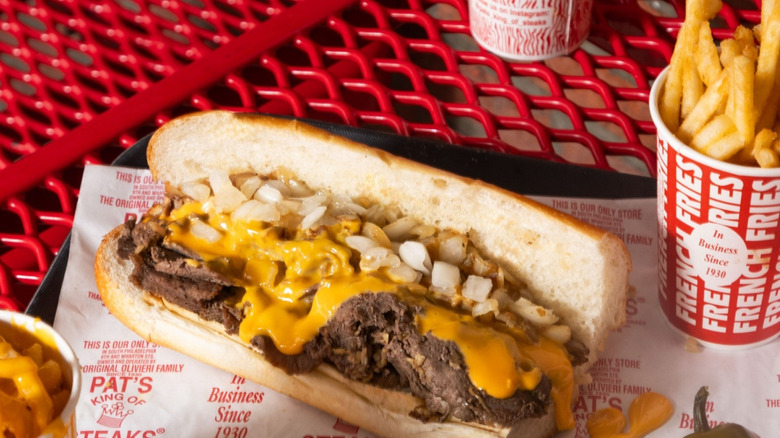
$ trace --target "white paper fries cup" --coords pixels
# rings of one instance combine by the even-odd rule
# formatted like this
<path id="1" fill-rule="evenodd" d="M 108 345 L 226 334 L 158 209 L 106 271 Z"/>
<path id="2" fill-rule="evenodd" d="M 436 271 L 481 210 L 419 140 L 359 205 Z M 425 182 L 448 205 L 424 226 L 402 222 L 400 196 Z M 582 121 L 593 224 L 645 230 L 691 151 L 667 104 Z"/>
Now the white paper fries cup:
<path id="1" fill-rule="evenodd" d="M 657 130 L 659 302 L 664 314 L 672 326 L 686 336 L 692 337 L 705 346 L 723 349 L 741 349 L 760 346 L 774 340 L 780 332 L 780 169 L 767 169 L 737 165 L 720 161 L 699 153 L 676 138 L 661 121 L 658 106 L 659 94 L 666 77 L 667 68 L 652 85 L 649 101 L 651 116 Z"/>
<path id="2" fill-rule="evenodd" d="M 590 28 L 593 0 L 549 0 L 539 1 L 517 0 L 469 0 L 470 29 L 473 37 L 479 45 L 501 57 L 513 61 L 531 61 L 547 59 L 568 54 L 581 45 L 588 35 Z"/>
<path id="3" fill-rule="evenodd" d="M 79 363 L 72 349 L 65 339 L 48 324 L 37 318 L 17 312 L 5 310 L 0 310 L 0 334 L 6 342 L 10 343 L 18 354 L 25 355 L 25 350 L 33 344 L 39 344 L 42 348 L 42 356 L 44 361 L 50 359 L 57 363 L 60 369 L 64 387 L 69 387 L 69 394 L 63 408 L 58 412 L 54 412 L 54 417 L 39 438 L 75 438 L 77 434 L 75 424 L 75 411 L 81 388 L 81 372 Z M 28 358 L 34 354 L 27 350 Z"/>

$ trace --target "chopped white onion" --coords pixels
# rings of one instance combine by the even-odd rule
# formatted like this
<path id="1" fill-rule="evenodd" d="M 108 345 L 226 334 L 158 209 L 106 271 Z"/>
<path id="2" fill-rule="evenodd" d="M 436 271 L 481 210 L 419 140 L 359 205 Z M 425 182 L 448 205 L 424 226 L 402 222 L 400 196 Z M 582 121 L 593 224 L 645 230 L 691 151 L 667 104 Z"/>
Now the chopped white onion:
<path id="1" fill-rule="evenodd" d="M 351 248 L 357 251 L 362 254 L 366 252 L 372 248 L 379 246 L 377 242 L 367 237 L 359 235 L 350 235 L 345 238 L 345 243 Z"/>
<path id="2" fill-rule="evenodd" d="M 248 200 L 230 214 L 233 221 L 250 221 L 271 222 L 280 220 L 280 215 L 279 211 L 274 204 L 268 204 L 262 203 L 256 200 Z"/>
<path id="3" fill-rule="evenodd" d="M 418 283 L 422 278 L 422 274 L 418 272 L 408 265 L 404 263 L 402 263 L 397 266 L 388 268 L 386 271 L 391 280 L 400 283 Z"/>
<path id="4" fill-rule="evenodd" d="M 354 202 L 345 202 L 344 204 L 343 202 L 343 207 L 349 211 L 357 215 L 361 215 L 365 213 L 366 212 L 366 208 L 359 204 Z"/>
<path id="5" fill-rule="evenodd" d="M 365 271 L 375 271 L 382 267 L 398 267 L 401 263 L 400 258 L 389 249 L 379 246 L 377 246 L 368 250 L 361 255 L 360 268 Z"/>
<path id="6" fill-rule="evenodd" d="M 210 173 L 208 177 L 209 183 L 214 193 L 219 192 L 226 187 L 234 187 L 227 173 L 214 171 Z"/>
<path id="7" fill-rule="evenodd" d="M 331 203 L 330 208 L 333 212 L 337 214 L 350 213 L 357 215 L 363 215 L 367 210 L 366 208 L 353 201 L 350 197 L 342 195 L 340 196 L 333 196 Z"/>
<path id="8" fill-rule="evenodd" d="M 485 302 L 493 287 L 492 279 L 473 275 L 469 275 L 464 284 L 461 292 L 463 296 L 479 303 Z M 495 299 L 497 307 L 499 302 Z"/>
<path id="9" fill-rule="evenodd" d="M 246 179 L 239 187 L 242 193 L 249 199 L 253 198 L 256 191 L 261 187 L 263 183 L 261 179 L 258 176 L 254 175 Z"/>
<path id="10" fill-rule="evenodd" d="M 375 204 L 368 207 L 365 212 L 361 215 L 366 223 L 370 223 L 375 224 L 379 226 L 386 224 L 387 222 L 384 210 L 379 206 L 379 205 Z"/>
<path id="11" fill-rule="evenodd" d="M 278 190 L 285 198 L 291 196 L 292 192 L 288 185 L 283 181 L 276 179 L 272 180 L 268 180 L 265 184 Z"/>
<path id="12" fill-rule="evenodd" d="M 275 204 L 282 215 L 293 213 L 297 213 L 300 209 L 300 201 L 289 199 L 285 199 Z"/>
<path id="13" fill-rule="evenodd" d="M 431 287 L 436 291 L 451 294 L 455 293 L 460 283 L 460 272 L 457 266 L 441 261 L 434 261 L 431 273 Z"/>
<path id="14" fill-rule="evenodd" d="M 299 181 L 290 179 L 288 180 L 286 185 L 290 191 L 289 196 L 296 197 L 301 197 L 312 196 L 313 192 L 306 184 Z"/>
<path id="15" fill-rule="evenodd" d="M 327 205 L 329 202 L 329 197 L 323 194 L 317 194 L 304 198 L 300 198 L 301 204 L 299 211 L 301 215 L 305 216 L 309 214 L 320 207 Z"/>
<path id="16" fill-rule="evenodd" d="M 565 344 L 571 340 L 571 327 L 564 325 L 552 325 L 544 329 L 543 334 L 550 339 L 560 344 Z"/>
<path id="17" fill-rule="evenodd" d="M 362 228 L 361 235 L 369 238 L 377 242 L 381 246 L 388 248 L 392 247 L 390 240 L 382 229 L 377 225 L 371 222 L 365 222 Z"/>
<path id="18" fill-rule="evenodd" d="M 408 216 L 399 219 L 383 227 L 383 230 L 391 241 L 402 241 L 409 237 L 412 229 L 418 225 L 414 219 Z"/>
<path id="19" fill-rule="evenodd" d="M 246 199 L 242 192 L 235 187 L 227 174 L 220 172 L 213 172 L 209 174 L 209 183 L 214 194 L 214 207 L 217 212 L 231 212 L 240 206 Z"/>
<path id="20" fill-rule="evenodd" d="M 505 289 L 497 288 L 492 293 L 491 297 L 497 300 L 499 305 L 499 309 L 503 309 L 512 304 L 514 301 L 508 294 Z"/>
<path id="21" fill-rule="evenodd" d="M 241 204 L 247 200 L 241 191 L 231 185 L 227 186 L 223 186 L 214 192 L 214 206 L 217 212 L 221 212 L 228 213 L 233 211 L 238 208 Z"/>
<path id="22" fill-rule="evenodd" d="M 484 301 L 477 303 L 472 309 L 472 316 L 480 316 L 489 313 L 498 313 L 498 302 L 494 299 L 488 299 Z"/>
<path id="23" fill-rule="evenodd" d="M 307 229 L 314 225 L 315 223 L 323 217 L 327 209 L 325 206 L 319 206 L 310 212 L 302 219 L 301 224 L 301 229 Z"/>
<path id="24" fill-rule="evenodd" d="M 400 245 L 398 252 L 402 260 L 407 264 L 416 270 L 421 272 L 427 276 L 431 273 L 432 264 L 430 256 L 426 248 L 422 243 L 415 241 L 407 241 Z"/>
<path id="25" fill-rule="evenodd" d="M 268 203 L 276 203 L 282 201 L 284 197 L 281 191 L 269 184 L 266 184 L 259 188 L 258 188 L 254 194 L 254 199 Z"/>
<path id="26" fill-rule="evenodd" d="M 525 298 L 522 297 L 510 305 L 510 309 L 517 314 L 533 324 L 539 326 L 547 326 L 553 324 L 558 321 L 558 317 L 554 315 L 552 311 L 547 309 L 532 302 Z"/>
<path id="27" fill-rule="evenodd" d="M 220 239 L 222 235 L 220 232 L 209 225 L 198 219 L 192 219 L 190 222 L 190 230 L 191 234 L 197 238 L 204 240 L 210 243 L 215 243 Z"/>
<path id="28" fill-rule="evenodd" d="M 417 240 L 425 239 L 433 236 L 436 232 L 436 228 L 431 225 L 423 224 L 421 225 L 417 225 L 410 230 L 410 235 L 417 236 Z"/>
<path id="29" fill-rule="evenodd" d="M 209 186 L 205 184 L 197 182 L 190 182 L 182 185 L 181 190 L 183 194 L 190 197 L 198 202 L 202 202 L 206 201 L 211 194 L 211 190 Z"/>
<path id="30" fill-rule="evenodd" d="M 259 177 L 255 174 L 250 172 L 243 172 L 245 173 L 234 174 L 229 176 L 234 186 L 240 189 L 240 188 L 248 178 Z"/>
<path id="31" fill-rule="evenodd" d="M 456 235 L 440 242 L 438 255 L 440 260 L 457 265 L 461 264 L 466 257 L 467 237 L 464 235 Z"/>
<path id="32" fill-rule="evenodd" d="M 490 274 L 495 272 L 496 266 L 488 261 L 482 258 L 479 254 L 475 252 L 471 252 L 469 255 L 469 259 L 471 262 L 471 266 L 472 270 L 476 275 L 485 276 L 489 276 Z"/>

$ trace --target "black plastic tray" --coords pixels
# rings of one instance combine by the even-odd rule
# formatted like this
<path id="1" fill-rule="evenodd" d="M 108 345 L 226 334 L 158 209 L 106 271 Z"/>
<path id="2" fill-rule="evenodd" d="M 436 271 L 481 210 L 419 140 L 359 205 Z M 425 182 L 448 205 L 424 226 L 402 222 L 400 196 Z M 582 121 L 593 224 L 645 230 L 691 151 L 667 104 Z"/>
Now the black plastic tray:
<path id="1" fill-rule="evenodd" d="M 491 151 L 452 145 L 432 140 L 413 138 L 370 130 L 309 120 L 304 121 L 335 134 L 423 163 L 464 176 L 482 180 L 515 192 L 528 195 L 615 199 L 656 197 L 656 180 L 652 178 L 623 174 L 615 172 L 498 153 Z M 26 313 L 38 316 L 49 323 L 53 322 L 68 258 L 70 242 L 70 236 L 65 242 L 27 308 Z M 139 141 L 117 158 L 113 164 L 117 166 L 147 168 L 146 151 L 151 134 Z"/>

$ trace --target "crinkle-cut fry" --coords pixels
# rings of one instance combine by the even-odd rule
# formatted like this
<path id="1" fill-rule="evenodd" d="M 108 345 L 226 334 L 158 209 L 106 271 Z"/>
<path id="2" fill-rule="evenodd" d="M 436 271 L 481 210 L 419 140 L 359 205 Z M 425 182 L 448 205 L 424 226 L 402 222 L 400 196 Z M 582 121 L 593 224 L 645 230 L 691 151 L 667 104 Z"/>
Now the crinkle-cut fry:
<path id="1" fill-rule="evenodd" d="M 715 142 L 729 134 L 736 131 L 736 127 L 730 118 L 726 114 L 721 114 L 716 116 L 699 130 L 692 139 L 690 143 L 691 147 L 700 152 L 703 152 L 706 146 Z"/>
<path id="2" fill-rule="evenodd" d="M 716 112 L 727 97 L 729 81 L 729 70 L 727 67 L 721 74 L 716 82 L 705 91 L 701 98 L 688 116 L 680 126 L 677 135 L 678 138 L 685 143 L 689 143 L 693 137 L 710 119 Z"/>
<path id="3" fill-rule="evenodd" d="M 756 115 L 754 105 L 754 63 L 747 57 L 742 54 L 734 58 L 732 66 L 728 69 L 731 73 L 730 80 L 730 95 L 733 100 L 733 114 L 729 114 L 742 137 L 745 144 L 751 144 L 755 136 L 755 125 Z"/>
<path id="4" fill-rule="evenodd" d="M 711 157 L 719 160 L 726 161 L 735 155 L 743 146 L 742 136 L 736 131 L 731 133 L 713 143 L 705 146 L 702 152 Z"/>
<path id="5" fill-rule="evenodd" d="M 659 105 L 659 111 L 662 119 L 667 127 L 674 133 L 680 125 L 680 119 L 683 89 L 684 68 L 685 64 L 692 61 L 692 54 L 695 50 L 698 38 L 698 33 L 702 23 L 714 17 L 722 6 L 721 0 L 712 1 L 706 0 L 686 0 L 686 16 L 677 38 Z"/>
<path id="6" fill-rule="evenodd" d="M 702 96 L 704 92 L 704 85 L 700 77 L 697 66 L 695 62 L 688 62 L 684 65 L 683 72 L 683 92 L 681 106 L 681 118 L 684 119 L 688 116 Z"/>
<path id="7" fill-rule="evenodd" d="M 755 71 L 755 107 L 756 115 L 761 114 L 766 104 L 775 81 L 778 74 L 778 61 L 780 58 L 780 1 L 764 2 L 762 8 L 762 41 Z"/>
<path id="8" fill-rule="evenodd" d="M 706 86 L 710 86 L 716 81 L 722 70 L 718 50 L 713 38 L 710 26 L 708 22 L 704 22 L 701 27 L 699 33 L 699 37 L 695 54 L 695 58 L 699 74 L 701 79 Z"/>

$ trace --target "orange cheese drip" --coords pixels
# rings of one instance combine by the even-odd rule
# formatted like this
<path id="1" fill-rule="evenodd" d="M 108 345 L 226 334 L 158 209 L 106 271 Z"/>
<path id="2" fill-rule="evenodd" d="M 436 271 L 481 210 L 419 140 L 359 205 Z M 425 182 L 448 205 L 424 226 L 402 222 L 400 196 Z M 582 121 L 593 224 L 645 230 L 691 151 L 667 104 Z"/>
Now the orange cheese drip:
<path id="1" fill-rule="evenodd" d="M 30 416 L 33 420 L 30 424 L 37 431 L 43 431 L 54 415 L 52 401 L 38 373 L 39 367 L 31 357 L 19 355 L 7 342 L 3 342 L 0 337 L 0 379 L 7 379 L 13 382 L 19 395 L 17 399 L 6 396 L 4 392 L 0 398 L 0 407 L 15 419 L 16 424 L 12 423 L 10 425 L 23 431 L 25 417 Z M 18 406 L 23 407 L 19 412 L 15 412 Z"/>
<path id="2" fill-rule="evenodd" d="M 327 232 L 307 241 L 300 236 L 290 240 L 282 239 L 274 228 L 255 222 L 231 222 L 229 215 L 217 214 L 203 215 L 201 203 L 191 202 L 172 212 L 169 219 L 176 222 L 169 226 L 167 238 L 198 253 L 209 266 L 236 281 L 247 290 L 237 305 L 247 304 L 247 310 L 239 329 L 239 337 L 247 342 L 257 335 L 268 335 L 280 351 L 286 354 L 300 354 L 305 343 L 311 340 L 345 300 L 357 294 L 368 292 L 389 292 L 423 305 L 426 314 L 418 319 L 419 330 L 456 343 L 462 352 L 472 383 L 493 397 L 506 399 L 518 390 L 534 390 L 544 372 L 552 381 L 558 429 L 569 429 L 574 427 L 570 404 L 573 387 L 572 366 L 563 347 L 545 338 L 537 345 L 529 345 L 512 335 L 500 333 L 479 323 L 472 317 L 419 300 L 407 291 L 408 286 L 395 283 L 380 271 L 370 273 L 356 272 L 350 262 L 351 250 L 342 243 L 344 236 L 360 231 L 347 228 L 356 226 L 352 221 L 331 226 Z M 226 230 L 216 242 L 208 242 L 191 234 L 186 224 L 186 218 L 195 213 L 216 230 Z M 318 290 L 311 300 L 303 300 L 313 286 Z"/>
<path id="3" fill-rule="evenodd" d="M 541 371 L 528 361 L 525 366 L 518 366 L 522 359 L 519 347 L 515 339 L 508 334 L 500 333 L 476 322 L 472 316 L 458 314 L 453 311 L 430 305 L 425 307 L 425 315 L 419 319 L 420 331 L 424 333 L 431 333 L 440 339 L 452 341 L 459 345 L 469 372 L 473 384 L 496 398 L 505 398 L 511 396 L 518 390 L 534 390 L 541 378 Z"/>
<path id="4" fill-rule="evenodd" d="M 665 424 L 671 417 L 674 411 L 674 407 L 671 401 L 663 395 L 653 392 L 646 392 L 636 397 L 631 403 L 628 414 L 629 430 L 623 433 L 626 423 L 626 418 L 620 410 L 611 407 L 602 409 L 595 412 L 588 418 L 586 425 L 589 435 L 593 438 L 641 438 Z"/>

